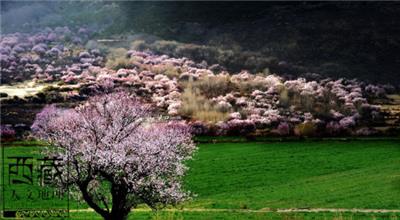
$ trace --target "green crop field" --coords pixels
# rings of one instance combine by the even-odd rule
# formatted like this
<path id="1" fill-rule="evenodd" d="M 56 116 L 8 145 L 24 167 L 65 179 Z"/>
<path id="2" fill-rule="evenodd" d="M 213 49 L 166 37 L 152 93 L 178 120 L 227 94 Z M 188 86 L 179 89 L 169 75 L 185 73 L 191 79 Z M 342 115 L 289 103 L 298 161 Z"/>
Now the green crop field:
<path id="1" fill-rule="evenodd" d="M 200 145 L 200 150 L 190 165 L 191 169 L 187 177 L 186 182 L 189 189 L 199 195 L 191 205 L 198 207 L 219 208 L 248 208 L 252 209 L 271 208 L 307 207 L 352 208 L 377 208 L 396 209 L 400 208 L 400 143 L 393 141 L 361 141 L 341 142 L 330 141 L 326 142 L 235 143 L 206 144 Z"/>
<path id="2" fill-rule="evenodd" d="M 256 142 L 222 143 L 205 143 L 199 144 L 199 150 L 192 161 L 188 164 L 190 169 L 184 181 L 185 187 L 196 195 L 193 200 L 179 206 L 176 210 L 162 211 L 157 213 L 141 210 L 130 215 L 134 219 L 274 219 L 278 218 L 291 219 L 317 219 L 321 218 L 332 219 L 359 219 L 381 218 L 396 219 L 400 218 L 400 213 L 375 214 L 351 213 L 278 213 L 273 211 L 279 209 L 298 208 L 395 209 L 400 209 L 400 143 L 396 140 L 338 141 Z M 4 146 L 5 155 L 22 154 L 26 153 L 38 156 L 40 147 L 36 146 L 18 146 L 27 143 L 17 143 L 12 146 Z M 71 217 L 85 219 L 98 219 L 97 214 L 89 212 L 71 212 Z M 75 201 L 71 201 L 70 209 L 83 209 L 85 205 L 79 204 Z M 12 201 L 7 196 L 4 201 Z M 180 207 L 189 211 L 179 211 Z"/>

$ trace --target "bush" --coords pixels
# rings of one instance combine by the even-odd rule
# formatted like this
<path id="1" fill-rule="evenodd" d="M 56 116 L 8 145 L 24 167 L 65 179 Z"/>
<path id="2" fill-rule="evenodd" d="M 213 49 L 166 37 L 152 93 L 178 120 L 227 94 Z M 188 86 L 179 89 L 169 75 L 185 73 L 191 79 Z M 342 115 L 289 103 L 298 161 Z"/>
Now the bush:
<path id="1" fill-rule="evenodd" d="M 191 128 L 191 133 L 194 135 L 204 135 L 208 133 L 209 133 L 209 129 L 207 125 L 200 121 L 197 121 L 193 122 L 189 124 Z"/>
<path id="2" fill-rule="evenodd" d="M 334 136 L 338 135 L 342 132 L 342 128 L 338 122 L 332 121 L 330 122 L 326 125 L 326 129 L 325 129 L 328 134 L 332 136 Z"/>
<path id="3" fill-rule="evenodd" d="M 1 141 L 11 141 L 15 139 L 16 132 L 15 131 L 11 126 L 5 125 L 0 125 L 0 129 Z"/>
<path id="4" fill-rule="evenodd" d="M 227 124 L 227 134 L 230 135 L 247 135 L 256 130 L 256 126 L 254 122 L 250 120 L 245 120 L 236 119 L 229 121 L 225 124 Z"/>
<path id="5" fill-rule="evenodd" d="M 377 134 L 378 132 L 377 130 L 373 128 L 372 128 L 365 127 L 361 128 L 355 131 L 355 135 L 360 136 L 369 136 Z"/>
<path id="6" fill-rule="evenodd" d="M 278 134 L 284 136 L 289 135 L 290 133 L 290 125 L 286 122 L 282 122 L 278 125 L 277 130 Z"/>

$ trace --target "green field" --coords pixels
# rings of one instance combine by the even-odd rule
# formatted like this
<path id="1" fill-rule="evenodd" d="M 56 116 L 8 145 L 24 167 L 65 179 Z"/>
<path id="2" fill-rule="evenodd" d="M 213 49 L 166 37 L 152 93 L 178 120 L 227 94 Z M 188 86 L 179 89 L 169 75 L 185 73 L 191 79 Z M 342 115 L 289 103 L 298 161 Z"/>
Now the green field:
<path id="1" fill-rule="evenodd" d="M 375 219 L 396 220 L 400 219 L 400 216 L 395 214 L 386 214 L 378 213 L 374 214 L 356 213 L 247 213 L 231 211 L 229 212 L 181 212 L 177 211 L 173 212 L 167 212 L 161 211 L 156 213 L 148 212 L 134 212 L 129 215 L 129 219 L 135 220 L 138 219 L 143 220 L 147 219 L 158 220 L 174 220 L 176 219 L 181 220 L 185 219 L 196 220 L 200 219 L 203 220 L 228 219 L 240 220 L 244 219 L 259 220 L 274 220 L 278 219 L 291 220 L 317 220 L 321 219 L 326 220 L 356 220 Z M 99 216 L 93 213 L 71 213 L 70 217 L 75 219 L 102 220 Z"/>
<path id="2" fill-rule="evenodd" d="M 191 205 L 198 207 L 217 208 L 248 208 L 252 209 L 271 208 L 311 207 L 348 208 L 380 208 L 393 209 L 400 208 L 400 143 L 393 141 L 362 141 L 340 142 L 331 141 L 327 142 L 234 143 L 202 144 L 198 153 L 190 165 L 191 169 L 187 177 L 186 182 L 189 189 L 199 195 Z"/>
<path id="3" fill-rule="evenodd" d="M 391 219 L 400 218 L 400 213 L 383 214 L 341 213 L 283 213 L 269 212 L 277 209 L 296 208 L 400 209 L 400 144 L 397 140 L 339 141 L 256 142 L 222 143 L 201 143 L 193 160 L 188 163 L 190 170 L 185 179 L 185 187 L 196 195 L 193 200 L 177 207 L 196 211 L 165 211 L 157 213 L 142 210 L 131 215 L 135 219 L 276 219 L 312 219 L 327 218 L 346 219 L 369 218 L 379 217 Z M 17 146 L 25 143 L 18 143 L 13 146 L 4 146 L 5 155 L 22 154 L 32 152 L 38 156 L 39 147 Z M 71 216 L 75 218 L 96 218 L 95 213 L 79 212 L 71 212 Z M 86 206 L 71 200 L 71 209 L 80 209 Z"/>

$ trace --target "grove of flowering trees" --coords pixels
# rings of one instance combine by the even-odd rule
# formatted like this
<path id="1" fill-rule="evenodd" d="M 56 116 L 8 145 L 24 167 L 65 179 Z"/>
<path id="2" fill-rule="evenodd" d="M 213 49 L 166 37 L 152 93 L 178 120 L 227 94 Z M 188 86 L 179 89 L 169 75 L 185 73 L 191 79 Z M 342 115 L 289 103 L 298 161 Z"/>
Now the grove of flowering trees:
<path id="1" fill-rule="evenodd" d="M 189 198 L 189 193 L 184 191 L 181 184 L 182 177 L 187 169 L 184 162 L 190 159 L 196 148 L 192 141 L 189 127 L 185 123 L 161 121 L 152 116 L 149 105 L 143 103 L 123 92 L 118 92 L 105 95 L 92 97 L 86 102 L 73 109 L 60 109 L 52 105 L 45 108 L 37 116 L 32 128 L 34 135 L 38 138 L 47 142 L 51 145 L 45 152 L 50 156 L 56 156 L 62 159 L 61 163 L 63 167 L 60 185 L 66 187 L 71 187 L 80 191 L 86 203 L 105 219 L 113 220 L 126 219 L 129 212 L 139 204 L 146 204 L 155 209 L 161 208 L 168 204 L 175 204 Z"/>
<path id="2" fill-rule="evenodd" d="M 230 135 L 256 133 L 260 135 L 330 135 L 369 135 L 378 132 L 372 126 L 383 122 L 380 107 L 374 103 L 375 99 L 385 100 L 386 94 L 395 91 L 394 86 L 369 84 L 355 79 L 336 79 L 324 78 L 316 74 L 310 74 L 309 78 L 304 78 L 271 74 L 257 74 L 244 71 L 237 73 L 228 73 L 219 64 L 209 65 L 205 62 L 197 63 L 185 57 L 176 58 L 150 52 L 108 47 L 90 39 L 92 31 L 82 28 L 71 31 L 67 26 L 52 29 L 48 28 L 33 34 L 20 33 L 8 34 L 1 37 L 0 54 L 2 83 L 10 83 L 30 79 L 37 83 L 50 82 L 58 85 L 35 97 L 26 99 L 43 103 L 64 102 L 72 102 L 85 100 L 96 94 L 107 93 L 122 89 L 152 105 L 156 111 L 167 116 L 185 120 L 197 129 L 192 129 L 193 134 Z M 310 132 L 301 132 L 305 128 L 310 128 Z M 134 44 L 131 48 L 138 48 Z M 24 100 L 16 100 L 20 103 Z"/>

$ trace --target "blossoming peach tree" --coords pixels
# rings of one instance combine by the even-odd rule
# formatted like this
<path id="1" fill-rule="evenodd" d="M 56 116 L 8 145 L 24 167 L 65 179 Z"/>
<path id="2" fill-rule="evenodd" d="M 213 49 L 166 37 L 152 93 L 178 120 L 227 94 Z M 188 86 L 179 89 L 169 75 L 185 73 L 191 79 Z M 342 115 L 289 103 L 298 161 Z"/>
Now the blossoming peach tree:
<path id="1" fill-rule="evenodd" d="M 35 135 L 40 139 L 48 142 L 53 147 L 46 150 L 47 155 L 61 157 L 63 165 L 69 169 L 63 169 L 60 182 L 63 187 L 71 187 L 81 194 L 86 203 L 105 219 L 126 219 L 132 208 L 144 203 L 154 209 L 161 208 L 169 204 L 175 204 L 189 198 L 191 192 L 186 192 L 181 185 L 181 180 L 187 169 L 184 162 L 190 159 L 196 148 L 192 141 L 189 127 L 183 123 L 160 121 L 151 116 L 150 108 L 124 93 L 115 93 L 91 98 L 84 104 L 73 109 L 60 109 L 53 106 L 49 106 L 36 116 L 32 129 Z"/>

